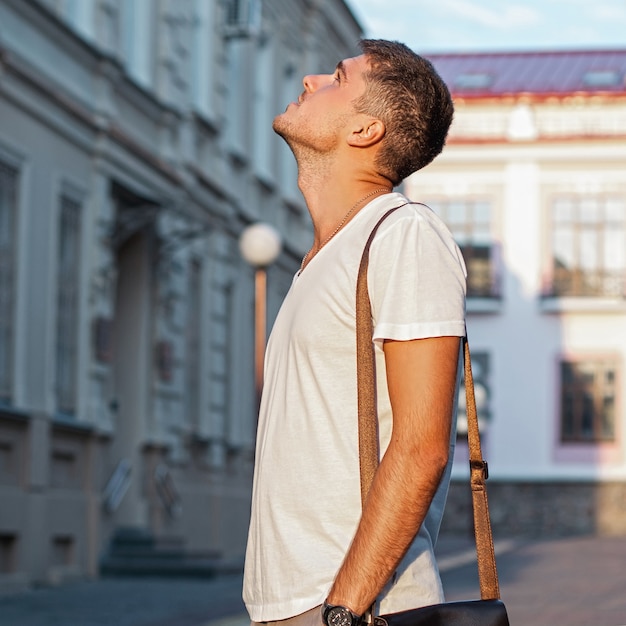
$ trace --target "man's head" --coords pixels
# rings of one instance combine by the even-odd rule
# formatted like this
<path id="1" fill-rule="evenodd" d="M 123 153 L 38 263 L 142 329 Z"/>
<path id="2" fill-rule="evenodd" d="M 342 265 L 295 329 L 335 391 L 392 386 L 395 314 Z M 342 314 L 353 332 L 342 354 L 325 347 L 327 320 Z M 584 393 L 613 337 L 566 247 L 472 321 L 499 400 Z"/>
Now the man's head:
<path id="1" fill-rule="evenodd" d="M 372 116 L 356 112 L 354 104 L 365 94 L 366 86 L 364 77 L 369 68 L 365 55 L 340 61 L 332 74 L 307 75 L 303 79 L 304 90 L 296 101 L 289 104 L 284 112 L 274 118 L 273 128 L 290 146 L 300 165 L 305 162 L 314 164 L 318 168 L 322 161 L 346 145 L 347 138 L 352 136 L 353 132 L 360 133 L 362 119 Z M 378 126 L 382 127 L 382 123 L 378 122 Z"/>
<path id="2" fill-rule="evenodd" d="M 442 151 L 453 116 L 453 103 L 448 89 L 430 62 L 412 51 L 404 44 L 389 41 L 364 39 L 360 43 L 360 47 L 368 62 L 370 69 L 365 73 L 366 89 L 364 94 L 354 102 L 356 110 L 380 119 L 385 124 L 385 136 L 381 142 L 376 162 L 381 174 L 388 178 L 396 185 L 409 175 L 427 165 Z"/>

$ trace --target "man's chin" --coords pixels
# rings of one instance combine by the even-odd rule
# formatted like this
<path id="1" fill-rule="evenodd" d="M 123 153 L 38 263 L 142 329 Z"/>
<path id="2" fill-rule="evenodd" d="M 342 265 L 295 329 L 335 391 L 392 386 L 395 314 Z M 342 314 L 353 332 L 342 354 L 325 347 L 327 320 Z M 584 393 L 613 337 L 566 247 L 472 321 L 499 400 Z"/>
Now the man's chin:
<path id="1" fill-rule="evenodd" d="M 287 129 L 288 125 L 284 119 L 284 114 L 279 114 L 274 118 L 272 126 L 274 132 L 280 136 L 284 139 L 286 139 L 286 135 L 288 134 Z"/>

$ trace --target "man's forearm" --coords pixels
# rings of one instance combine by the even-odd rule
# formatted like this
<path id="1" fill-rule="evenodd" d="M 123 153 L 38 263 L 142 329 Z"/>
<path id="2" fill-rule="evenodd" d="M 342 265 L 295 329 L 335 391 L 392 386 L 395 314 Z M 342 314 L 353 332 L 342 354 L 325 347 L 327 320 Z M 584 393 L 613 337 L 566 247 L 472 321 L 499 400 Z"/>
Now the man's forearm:
<path id="1" fill-rule="evenodd" d="M 393 417 L 393 426 L 391 440 L 374 477 L 355 536 L 328 596 L 329 604 L 343 604 L 359 615 L 368 609 L 391 576 L 409 547 L 425 517 L 438 487 L 449 456 L 450 432 L 460 341 L 459 337 L 439 337 L 420 340 L 384 342 L 387 382 Z"/>
<path id="2" fill-rule="evenodd" d="M 328 597 L 329 604 L 343 604 L 359 615 L 366 611 L 394 572 L 422 524 L 439 483 L 447 461 L 447 451 L 443 454 L 430 454 L 425 458 L 406 458 L 410 453 L 405 447 L 392 441 L 377 471 L 367 499 L 360 523 L 350 548 L 338 573 Z"/>

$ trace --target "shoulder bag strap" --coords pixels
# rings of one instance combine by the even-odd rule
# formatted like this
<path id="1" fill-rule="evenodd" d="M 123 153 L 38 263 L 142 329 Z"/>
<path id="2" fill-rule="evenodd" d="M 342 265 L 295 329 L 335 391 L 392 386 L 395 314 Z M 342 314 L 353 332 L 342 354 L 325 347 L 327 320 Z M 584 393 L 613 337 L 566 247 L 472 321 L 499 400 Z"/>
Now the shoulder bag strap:
<path id="1" fill-rule="evenodd" d="M 398 206 L 386 212 L 373 229 L 366 243 L 359 268 L 356 293 L 356 321 L 359 447 L 361 490 L 361 499 L 364 503 L 379 462 L 377 404 L 376 395 L 375 354 L 373 342 L 373 326 L 367 281 L 367 273 L 371 243 L 380 225 Z M 485 481 L 488 475 L 487 465 L 482 456 L 468 340 L 464 338 L 464 364 L 470 464 L 470 475 L 480 591 L 482 600 L 498 599 L 500 595 Z"/>

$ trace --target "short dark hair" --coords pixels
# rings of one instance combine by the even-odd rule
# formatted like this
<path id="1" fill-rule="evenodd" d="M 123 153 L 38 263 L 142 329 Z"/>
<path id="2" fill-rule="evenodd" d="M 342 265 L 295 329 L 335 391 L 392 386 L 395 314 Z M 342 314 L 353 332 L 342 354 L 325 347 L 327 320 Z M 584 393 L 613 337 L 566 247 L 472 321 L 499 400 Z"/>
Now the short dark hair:
<path id="1" fill-rule="evenodd" d="M 427 165 L 442 151 L 453 116 L 453 105 L 449 90 L 430 61 L 417 54 L 402 43 L 384 40 L 364 39 L 359 42 L 360 49 L 367 58 L 370 68 L 365 75 L 366 91 L 355 103 L 356 110 L 378 118 L 385 124 L 386 131 L 377 160 L 380 173 L 390 179 L 397 186 L 404 178 Z"/>

